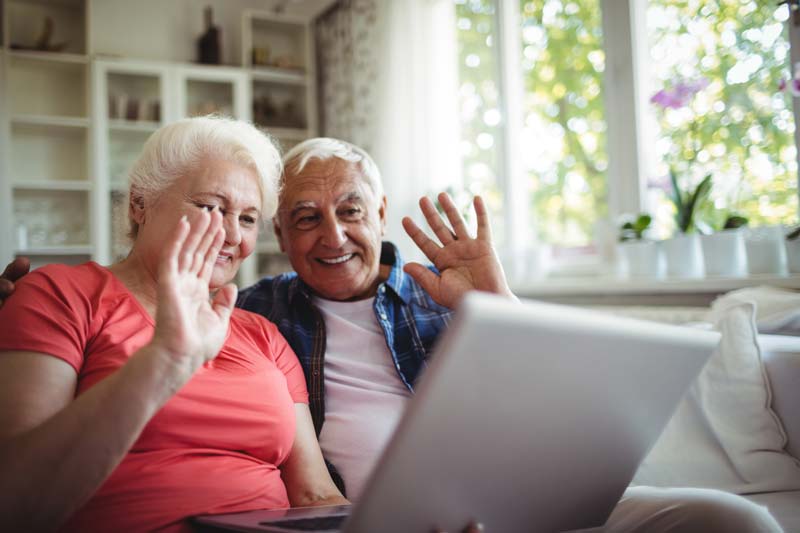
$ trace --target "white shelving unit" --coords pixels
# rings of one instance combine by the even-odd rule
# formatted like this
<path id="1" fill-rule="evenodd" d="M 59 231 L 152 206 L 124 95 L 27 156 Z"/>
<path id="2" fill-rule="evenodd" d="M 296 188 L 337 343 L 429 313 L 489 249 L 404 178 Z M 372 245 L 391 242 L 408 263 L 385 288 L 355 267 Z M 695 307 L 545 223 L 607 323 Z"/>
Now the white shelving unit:
<path id="1" fill-rule="evenodd" d="M 242 64 L 248 68 L 252 121 L 275 137 L 285 151 L 303 140 L 317 135 L 316 74 L 313 33 L 309 21 L 256 10 L 247 10 L 242 13 Z M 253 258 L 242 267 L 240 280 L 243 285 L 247 285 L 261 277 L 292 270 L 288 259 L 280 250 L 273 233 L 271 223 L 268 222 L 262 232 Z"/>
<path id="2" fill-rule="evenodd" d="M 241 21 L 241 58 L 239 66 L 209 66 L 190 63 L 188 57 L 178 60 L 172 49 L 164 50 L 163 59 L 121 54 L 118 46 L 109 52 L 93 49 L 92 41 L 108 42 L 108 32 L 92 39 L 91 31 L 105 32 L 103 24 L 91 18 L 97 13 L 106 18 L 112 10 L 95 0 L 2 0 L 0 67 L 0 263 L 4 264 L 15 255 L 30 255 L 35 266 L 52 262 L 77 263 L 91 259 L 105 265 L 124 257 L 129 248 L 127 210 L 127 173 L 149 135 L 163 124 L 180 118 L 214 112 L 252 121 L 266 130 L 286 149 L 317 133 L 316 76 L 310 20 L 243 8 L 244 2 L 237 2 L 240 12 L 225 19 Z M 238 283 L 248 285 L 263 275 L 279 273 L 291 268 L 279 248 L 267 223 L 254 254 L 241 268 Z M 49 16 L 53 29 L 47 50 L 41 49 L 41 33 Z M 135 9 L 118 0 L 113 0 L 117 11 Z M 155 26 L 165 30 L 169 26 L 160 23 Z M 162 35 L 155 40 L 168 42 Z"/>
<path id="3" fill-rule="evenodd" d="M 86 0 L 63 0 L 41 1 L 5 0 L 2 5 L 3 19 L 2 96 L 1 117 L 3 150 L 2 189 L 7 200 L 4 204 L 2 222 L 5 234 L 0 241 L 3 245 L 0 259 L 4 262 L 16 254 L 31 255 L 34 266 L 53 261 L 74 262 L 92 257 L 95 251 L 92 230 L 97 221 L 92 215 L 91 193 L 93 184 L 89 171 L 91 158 L 91 120 L 88 84 L 90 64 L 87 54 Z"/>

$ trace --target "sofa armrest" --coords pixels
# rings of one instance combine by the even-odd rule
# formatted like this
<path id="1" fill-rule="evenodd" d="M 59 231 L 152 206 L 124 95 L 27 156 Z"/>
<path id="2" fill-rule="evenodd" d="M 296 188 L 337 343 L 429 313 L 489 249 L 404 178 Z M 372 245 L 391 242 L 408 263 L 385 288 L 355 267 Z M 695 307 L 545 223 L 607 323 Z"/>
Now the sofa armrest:
<path id="1" fill-rule="evenodd" d="M 758 335 L 762 354 L 762 360 L 766 368 L 772 394 L 772 408 L 780 418 L 788 437 L 787 451 L 800 460 L 800 337 L 792 337 L 772 335 Z"/>

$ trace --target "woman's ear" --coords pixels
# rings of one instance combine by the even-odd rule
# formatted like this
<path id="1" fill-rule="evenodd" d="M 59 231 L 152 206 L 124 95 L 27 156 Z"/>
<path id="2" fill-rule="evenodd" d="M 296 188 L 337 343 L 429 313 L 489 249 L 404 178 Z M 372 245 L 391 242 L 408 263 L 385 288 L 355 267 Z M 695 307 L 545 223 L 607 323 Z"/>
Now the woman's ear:
<path id="1" fill-rule="evenodd" d="M 143 225 L 145 220 L 145 209 L 144 196 L 139 190 L 131 188 L 129 199 L 129 218 L 135 222 L 139 226 Z"/>

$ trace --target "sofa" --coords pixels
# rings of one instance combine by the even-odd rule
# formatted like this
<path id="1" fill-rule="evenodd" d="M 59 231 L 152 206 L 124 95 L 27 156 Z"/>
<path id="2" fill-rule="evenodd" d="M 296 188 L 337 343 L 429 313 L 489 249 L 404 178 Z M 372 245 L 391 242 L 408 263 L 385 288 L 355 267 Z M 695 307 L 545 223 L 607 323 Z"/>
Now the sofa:
<path id="1" fill-rule="evenodd" d="M 787 347 L 783 339 L 768 338 L 760 335 L 762 350 L 762 357 L 772 394 L 772 408 L 782 422 L 787 438 L 786 451 L 795 458 L 800 459 L 800 348 Z M 759 504 L 767 506 L 786 532 L 800 532 L 800 490 L 790 491 L 767 492 L 744 495 L 749 499 Z"/>
<path id="2" fill-rule="evenodd" d="M 770 288 L 748 288 L 721 296 L 708 308 L 640 307 L 636 308 L 610 307 L 601 310 L 624 316 L 719 330 L 722 334 L 722 341 L 638 471 L 632 483 L 655 486 L 682 486 L 714 488 L 736 493 L 767 508 L 787 532 L 800 532 L 800 293 Z"/>

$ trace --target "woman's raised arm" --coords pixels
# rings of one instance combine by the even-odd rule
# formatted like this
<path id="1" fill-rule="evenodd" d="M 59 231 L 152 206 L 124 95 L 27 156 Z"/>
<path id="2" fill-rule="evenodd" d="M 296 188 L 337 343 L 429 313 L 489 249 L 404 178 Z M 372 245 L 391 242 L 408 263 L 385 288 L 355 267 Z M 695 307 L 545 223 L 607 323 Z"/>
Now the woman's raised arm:
<path id="1" fill-rule="evenodd" d="M 227 286 L 219 290 L 213 300 L 209 300 L 208 281 L 223 240 L 220 214 L 201 212 L 191 223 L 182 219 L 166 243 L 159 270 L 156 328 L 152 341 L 131 356 L 124 366 L 76 398 L 77 374 L 69 364 L 51 355 L 31 352 L 0 352 L 0 519 L 5 529 L 19 531 L 58 529 L 74 511 L 87 501 L 120 462 L 154 414 L 184 385 L 204 362 L 215 357 L 223 344 L 236 294 L 235 286 Z"/>

